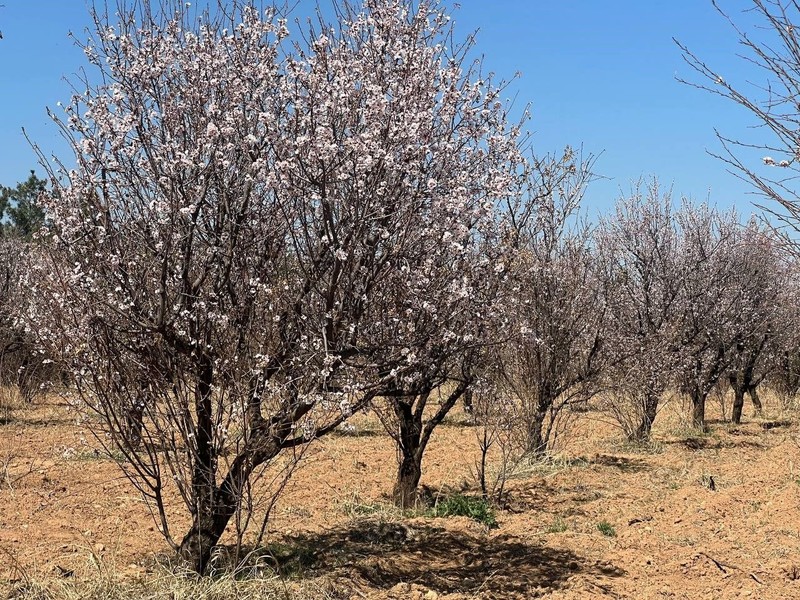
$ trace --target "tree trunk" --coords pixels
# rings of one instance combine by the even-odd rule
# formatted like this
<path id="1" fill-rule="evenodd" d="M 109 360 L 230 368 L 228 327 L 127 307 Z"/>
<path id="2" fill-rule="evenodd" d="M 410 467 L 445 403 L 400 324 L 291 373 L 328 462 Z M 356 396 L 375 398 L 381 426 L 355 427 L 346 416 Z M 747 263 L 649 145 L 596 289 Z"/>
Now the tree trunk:
<path id="1" fill-rule="evenodd" d="M 179 552 L 182 557 L 188 561 L 192 569 L 202 574 L 205 570 L 212 547 L 216 544 L 233 512 L 229 514 L 221 505 L 220 491 L 216 485 L 217 457 L 215 452 L 212 401 L 213 365 L 209 359 L 203 359 L 194 391 L 196 446 L 193 452 L 192 479 L 192 498 L 194 505 L 190 507 L 192 511 L 193 525 L 181 544 Z"/>
<path id="2" fill-rule="evenodd" d="M 143 419 L 144 417 L 144 405 L 137 398 L 132 406 L 128 407 L 125 411 L 125 430 L 123 434 L 125 443 L 133 450 L 138 449 L 141 443 L 144 425 Z"/>
<path id="3" fill-rule="evenodd" d="M 740 424 L 743 410 L 745 391 L 745 386 L 735 384 L 732 379 L 732 385 L 734 393 L 734 400 L 732 410 L 732 422 L 735 424 Z"/>
<path id="4" fill-rule="evenodd" d="M 416 504 L 417 500 L 417 490 L 421 475 L 421 452 L 417 456 L 409 454 L 402 457 L 398 470 L 397 477 L 393 491 L 393 500 L 396 505 L 403 509 L 413 508 Z"/>
<path id="5" fill-rule="evenodd" d="M 650 438 L 652 429 L 652 425 L 656 417 L 657 413 L 659 397 L 655 394 L 649 393 L 644 397 L 643 408 L 640 422 L 636 430 L 631 437 L 631 441 L 642 443 L 647 442 Z"/>
<path id="6" fill-rule="evenodd" d="M 393 434 L 398 450 L 400 461 L 397 478 L 393 490 L 393 499 L 397 506 L 404 509 L 414 507 L 417 502 L 417 489 L 421 476 L 421 466 L 424 453 L 433 431 L 468 389 L 471 382 L 468 378 L 459 383 L 457 387 L 440 404 L 436 411 L 423 426 L 426 405 L 433 387 L 414 396 L 397 397 L 391 402 L 399 425 L 397 434 Z"/>
<path id="7" fill-rule="evenodd" d="M 230 519 L 238 508 L 238 502 L 226 506 L 220 501 L 204 507 L 195 514 L 192 526 L 182 541 L 178 550 L 179 556 L 188 563 L 188 567 L 199 574 L 204 573 L 208 565 L 212 550 L 216 545 L 224 532 Z"/>
<path id="8" fill-rule="evenodd" d="M 706 396 L 698 389 L 694 389 L 691 396 L 693 405 L 692 416 L 692 426 L 705 432 L 707 432 L 707 427 L 705 421 L 705 410 Z"/>
<path id="9" fill-rule="evenodd" d="M 555 399 L 550 391 L 550 387 L 545 383 L 541 383 L 537 392 L 537 398 L 534 406 L 534 410 L 526 416 L 528 421 L 527 426 L 526 452 L 534 456 L 541 457 L 546 453 L 547 449 L 549 433 L 545 428 L 545 422 L 552 409 Z"/>
<path id="10" fill-rule="evenodd" d="M 199 497 L 197 509 L 194 513 L 192 525 L 179 546 L 178 555 L 186 561 L 191 569 L 200 574 L 205 572 L 213 549 L 223 534 L 230 520 L 240 508 L 242 492 L 249 477 L 257 467 L 278 455 L 281 450 L 279 439 L 271 431 L 254 431 L 253 439 L 232 462 L 230 469 L 221 485 L 210 494 Z"/>
<path id="11" fill-rule="evenodd" d="M 179 546 L 178 555 L 187 562 L 190 568 L 200 574 L 205 573 L 213 549 L 226 529 L 228 523 L 240 508 L 243 491 L 248 480 L 255 469 L 278 455 L 294 421 L 291 414 L 284 415 L 283 419 L 273 418 L 269 423 L 254 414 L 250 426 L 250 438 L 231 464 L 228 472 L 221 484 L 216 486 L 218 458 L 214 449 L 211 393 L 212 394 L 212 364 L 208 361 L 201 370 L 195 392 L 195 406 L 197 422 L 197 441 L 192 474 L 192 491 L 194 503 L 192 510 L 192 525 Z"/>
<path id="12" fill-rule="evenodd" d="M 763 411 L 763 406 L 758 395 L 757 390 L 757 386 L 752 386 L 747 389 L 754 407 L 754 411 L 755 415 L 761 415 Z"/>
<path id="13" fill-rule="evenodd" d="M 544 439 L 544 421 L 547 415 L 547 412 L 537 411 L 533 416 L 532 422 L 528 425 L 528 438 L 526 442 L 526 449 L 529 454 L 540 457 L 546 453 L 547 443 Z"/>
<path id="14" fill-rule="evenodd" d="M 151 400 L 151 396 L 149 393 L 149 383 L 146 381 L 139 381 L 139 390 L 131 400 L 129 405 L 125 406 L 123 410 L 124 415 L 124 424 L 123 439 L 130 449 L 134 450 L 138 449 L 141 443 L 144 429 L 144 416 L 147 405 Z"/>
<path id="15" fill-rule="evenodd" d="M 422 413 L 428 395 L 423 395 L 418 398 L 412 396 L 408 402 L 401 398 L 394 402 L 394 410 L 398 419 L 399 429 L 398 446 L 400 461 L 396 480 L 393 491 L 393 500 L 398 507 L 404 509 L 413 508 L 417 500 L 417 487 L 421 477 L 422 443 Z M 413 406 L 415 398 L 419 405 L 415 411 Z"/>
<path id="16" fill-rule="evenodd" d="M 465 411 L 469 413 L 473 413 L 474 408 L 473 393 L 472 389 L 466 389 L 463 395 L 463 399 L 464 407 Z"/>

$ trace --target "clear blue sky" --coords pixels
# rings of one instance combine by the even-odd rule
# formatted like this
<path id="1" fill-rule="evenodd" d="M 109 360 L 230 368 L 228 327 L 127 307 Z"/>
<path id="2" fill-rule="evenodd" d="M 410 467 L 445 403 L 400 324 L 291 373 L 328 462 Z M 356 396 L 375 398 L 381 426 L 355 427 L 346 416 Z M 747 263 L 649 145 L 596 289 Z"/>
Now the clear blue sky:
<path id="1" fill-rule="evenodd" d="M 529 102 L 534 115 L 530 124 L 537 153 L 569 145 L 583 146 L 585 153 L 601 154 L 595 169 L 609 179 L 594 183 L 586 199 L 590 212 L 607 210 L 616 197 L 640 176 L 657 175 L 664 185 L 672 185 L 676 195 L 686 195 L 751 212 L 751 188 L 727 172 L 723 164 L 706 153 L 720 150 L 713 128 L 735 137 L 746 137 L 753 119 L 735 105 L 677 82 L 675 76 L 694 77 L 671 38 L 678 38 L 730 79 L 743 76 L 744 63 L 738 58 L 735 34 L 707 0 L 493 0 L 462 0 L 453 15 L 461 35 L 478 29 L 477 50 L 484 55 L 486 68 L 508 78 L 519 70 L 521 77 L 510 86 L 520 107 Z M 23 126 L 44 151 L 66 156 L 57 131 L 46 116 L 46 107 L 69 99 L 70 87 L 64 80 L 85 65 L 84 57 L 67 36 L 69 31 L 80 33 L 90 24 L 85 0 L 0 0 L 0 30 L 5 38 L 0 41 L 0 184 L 11 185 L 25 178 L 37 160 L 20 132 Z M 733 16 L 747 20 L 741 11 L 748 6 L 747 0 L 719 0 Z M 298 0 L 298 14 L 307 13 L 316 4 L 315 0 Z M 324 8 L 331 0 L 318 0 Z"/>

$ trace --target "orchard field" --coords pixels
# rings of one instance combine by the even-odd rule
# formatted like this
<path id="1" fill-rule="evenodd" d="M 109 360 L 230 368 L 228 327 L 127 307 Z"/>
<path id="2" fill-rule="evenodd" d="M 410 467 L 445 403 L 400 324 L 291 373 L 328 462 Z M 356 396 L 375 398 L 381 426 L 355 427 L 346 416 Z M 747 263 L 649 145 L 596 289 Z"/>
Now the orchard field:
<path id="1" fill-rule="evenodd" d="M 549 459 L 520 464 L 510 476 L 504 502 L 496 510 L 496 529 L 468 517 L 434 517 L 424 510 L 400 512 L 390 501 L 396 462 L 393 444 L 373 418 L 358 416 L 353 429 L 330 435 L 312 444 L 273 510 L 264 551 L 237 580 L 222 571 L 203 580 L 176 574 L 167 545 L 153 547 L 153 522 L 141 500 L 68 406 L 53 395 L 32 405 L 5 404 L 0 449 L 2 468 L 0 543 L 3 553 L 3 592 L 10 598 L 369 598 L 376 599 L 560 598 L 788 599 L 800 597 L 798 510 L 800 503 L 800 450 L 796 417 L 769 397 L 764 416 L 735 425 L 712 418 L 709 434 L 691 433 L 678 399 L 670 401 L 654 427 L 654 441 L 645 447 L 627 445 L 610 418 L 595 404 L 571 419 L 569 441 Z M 459 408 L 437 430 L 426 458 L 423 485 L 435 496 L 480 495 L 473 473 L 478 456 L 477 429 Z M 713 418 L 720 407 L 709 407 Z"/>
<path id="2" fill-rule="evenodd" d="M 312 19 L 289 21 L 288 6 L 220 0 L 203 9 L 178 0 L 120 0 L 115 11 L 97 1 L 84 36 L 74 38 L 89 66 L 70 81 L 73 95 L 48 113 L 72 157 L 53 157 L 31 140 L 44 173 L 0 190 L 0 540 L 4 590 L 9 598 L 405 599 L 532 598 L 800 598 L 800 412 L 800 191 L 795 187 L 800 166 L 800 36 L 798 3 L 752 0 L 761 38 L 732 26 L 746 58 L 769 77 L 753 90 L 722 78 L 687 46 L 676 46 L 701 88 L 738 103 L 762 125 L 755 141 L 721 139 L 725 162 L 766 204 L 753 214 L 673 195 L 656 177 L 640 177 L 600 215 L 583 200 L 597 177 L 597 156 L 573 146 L 538 154 L 529 110 L 509 97 L 513 83 L 490 74 L 472 35 L 461 39 L 446 1 L 336 0 Z"/>

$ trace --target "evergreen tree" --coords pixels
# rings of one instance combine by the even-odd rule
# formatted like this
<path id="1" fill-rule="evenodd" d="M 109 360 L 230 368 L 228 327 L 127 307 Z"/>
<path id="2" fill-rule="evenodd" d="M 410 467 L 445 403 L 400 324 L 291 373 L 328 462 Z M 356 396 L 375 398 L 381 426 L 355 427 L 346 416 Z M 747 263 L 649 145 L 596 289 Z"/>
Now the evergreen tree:
<path id="1" fill-rule="evenodd" d="M 5 221 L 2 227 L 3 234 L 17 236 L 28 240 L 44 221 L 44 212 L 37 202 L 39 194 L 45 190 L 46 181 L 37 177 L 34 170 L 30 170 L 30 175 L 26 181 L 17 184 L 15 188 L 0 186 L 0 218 Z"/>

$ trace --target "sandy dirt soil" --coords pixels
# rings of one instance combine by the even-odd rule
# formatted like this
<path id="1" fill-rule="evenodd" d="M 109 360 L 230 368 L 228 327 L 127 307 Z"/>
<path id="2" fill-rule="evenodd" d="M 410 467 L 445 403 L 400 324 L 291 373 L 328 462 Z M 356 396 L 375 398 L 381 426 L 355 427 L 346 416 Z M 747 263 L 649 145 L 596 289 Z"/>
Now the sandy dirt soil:
<path id="1" fill-rule="evenodd" d="M 387 503 L 396 465 L 394 447 L 376 423 L 363 417 L 353 433 L 332 435 L 313 444 L 272 512 L 267 537 L 278 567 L 287 577 L 324 580 L 328 593 L 343 598 L 448 600 L 534 598 L 564 599 L 609 598 L 655 599 L 800 598 L 800 438 L 791 414 L 773 409 L 738 426 L 712 420 L 710 435 L 699 435 L 685 428 L 680 404 L 674 401 L 655 424 L 655 444 L 647 450 L 625 446 L 607 414 L 595 409 L 577 415 L 555 460 L 540 464 L 524 464 L 508 483 L 508 497 L 496 516 L 500 527 L 491 530 L 465 517 L 444 519 L 400 514 Z M 135 489 L 63 401 L 51 398 L 3 412 L 0 428 L 0 551 L 4 556 L 0 574 L 7 583 L 33 575 L 85 577 L 107 568 L 124 577 L 146 576 L 155 556 L 169 551 Z M 433 493 L 475 489 L 473 471 L 478 452 L 476 430 L 459 411 L 437 430 L 425 459 L 423 482 Z"/>

